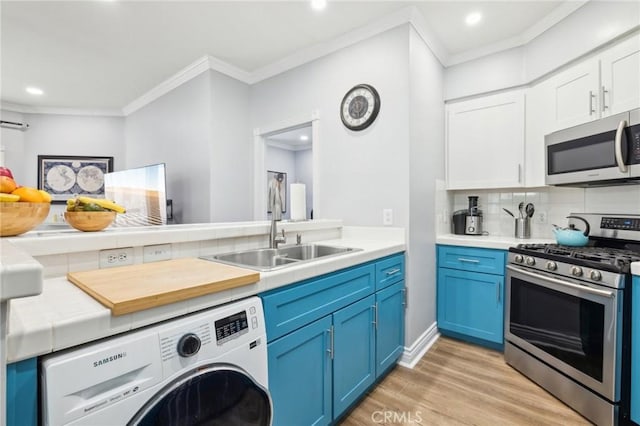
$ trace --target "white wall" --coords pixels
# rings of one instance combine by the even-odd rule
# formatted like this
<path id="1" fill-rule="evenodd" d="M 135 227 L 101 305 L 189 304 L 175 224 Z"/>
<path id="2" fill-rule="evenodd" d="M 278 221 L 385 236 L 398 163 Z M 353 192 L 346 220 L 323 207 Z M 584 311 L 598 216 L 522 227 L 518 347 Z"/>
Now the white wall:
<path id="1" fill-rule="evenodd" d="M 210 222 L 227 222 L 253 220 L 253 139 L 249 119 L 249 86 L 230 77 L 214 71 L 210 71 L 211 114 L 209 120 L 211 124 L 210 156 L 209 163 L 211 177 Z"/>
<path id="2" fill-rule="evenodd" d="M 305 184 L 305 194 L 306 216 L 307 219 L 311 218 L 311 210 L 313 210 L 313 181 L 312 174 L 313 170 L 312 153 L 312 148 L 300 151 L 296 151 L 295 159 L 296 163 L 296 182 L 292 181 L 290 183 L 301 183 Z"/>
<path id="3" fill-rule="evenodd" d="M 5 128 L 0 128 L 0 166 L 5 166 L 12 170 L 14 176 L 19 182 L 27 178 L 25 148 L 24 137 L 26 132 Z M 1 110 L 0 115 L 1 119 L 5 121 L 19 122 L 21 123 L 25 122 L 23 114 L 11 111 Z"/>
<path id="4" fill-rule="evenodd" d="M 406 342 L 410 344 L 418 339 L 422 333 L 436 322 L 436 255 L 435 251 L 436 225 L 436 182 L 444 179 L 444 142 L 443 68 L 416 32 L 412 29 L 409 34 L 410 60 L 410 146 L 408 162 L 410 173 L 409 187 L 410 217 L 407 239 L 410 249 L 407 255 L 407 284 L 409 299 L 406 314 Z"/>
<path id="5" fill-rule="evenodd" d="M 186 223 L 209 222 L 211 212 L 208 201 L 211 193 L 210 159 L 211 155 L 210 142 L 212 138 L 210 84 L 208 73 L 202 74 L 128 116 L 126 120 L 126 149 L 127 169 L 157 163 L 166 163 L 167 197 L 173 200 L 173 212 L 176 223 Z"/>
<path id="6" fill-rule="evenodd" d="M 525 45 L 446 68 L 445 77 L 445 99 L 448 100 L 527 84 L 600 47 L 631 30 L 640 27 L 640 1 L 590 1 L 565 19 Z"/>
<path id="7" fill-rule="evenodd" d="M 321 187 L 320 198 L 314 208 L 314 218 L 342 218 L 346 225 L 382 225 L 382 209 L 391 207 L 394 211 L 395 225 L 407 227 L 409 198 L 408 181 L 408 142 L 409 126 L 407 25 L 389 31 L 251 86 L 251 119 L 253 128 L 259 128 L 317 110 L 319 114 L 319 141 L 313 140 L 313 152 L 319 156 L 320 168 L 317 172 Z M 373 125 L 361 132 L 351 132 L 344 127 L 339 116 L 340 101 L 349 89 L 358 83 L 370 83 L 377 89 L 381 97 L 381 111 Z"/>
<path id="8" fill-rule="evenodd" d="M 207 71 L 132 114 L 126 120 L 127 152 L 127 167 L 134 167 L 161 162 L 167 164 L 167 197 L 173 199 L 175 223 L 222 222 L 247 220 L 251 218 L 252 200 L 251 182 L 252 178 L 251 133 L 247 118 L 248 102 L 248 87 L 244 84 L 213 71 Z"/>

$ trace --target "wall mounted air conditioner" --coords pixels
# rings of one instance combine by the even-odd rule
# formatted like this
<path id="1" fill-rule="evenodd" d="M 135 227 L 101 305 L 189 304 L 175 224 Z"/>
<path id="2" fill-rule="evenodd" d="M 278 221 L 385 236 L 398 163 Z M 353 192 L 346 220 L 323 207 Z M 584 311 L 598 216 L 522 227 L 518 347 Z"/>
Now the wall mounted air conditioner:
<path id="1" fill-rule="evenodd" d="M 28 130 L 29 126 L 29 124 L 25 123 L 15 122 L 0 120 L 0 127 L 22 131 L 24 131 Z"/>

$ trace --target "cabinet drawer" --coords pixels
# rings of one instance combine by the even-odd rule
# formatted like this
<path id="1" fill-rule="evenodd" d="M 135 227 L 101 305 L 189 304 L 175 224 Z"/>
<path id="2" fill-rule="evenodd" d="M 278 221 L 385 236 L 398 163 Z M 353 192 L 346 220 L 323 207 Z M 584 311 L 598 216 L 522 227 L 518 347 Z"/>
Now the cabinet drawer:
<path id="1" fill-rule="evenodd" d="M 376 291 L 384 288 L 399 281 L 404 279 L 405 269 L 405 259 L 403 254 L 397 255 L 376 262 Z"/>
<path id="2" fill-rule="evenodd" d="M 369 264 L 333 274 L 325 277 L 308 280 L 286 288 L 267 293 L 262 297 L 267 329 L 267 341 L 271 341 L 367 296 L 374 292 L 375 264 Z"/>
<path id="3" fill-rule="evenodd" d="M 476 272 L 504 275 L 505 261 L 505 251 L 501 250 L 451 246 L 438 246 L 438 266 L 448 268 Z"/>

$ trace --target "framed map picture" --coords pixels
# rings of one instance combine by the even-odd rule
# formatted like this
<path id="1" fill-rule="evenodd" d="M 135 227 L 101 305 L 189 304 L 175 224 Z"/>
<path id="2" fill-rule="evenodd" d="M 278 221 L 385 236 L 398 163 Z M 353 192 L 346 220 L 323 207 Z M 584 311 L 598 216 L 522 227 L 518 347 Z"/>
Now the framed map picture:
<path id="1" fill-rule="evenodd" d="M 64 203 L 69 199 L 78 196 L 87 196 L 95 198 L 104 198 L 104 174 L 113 171 L 113 157 L 56 156 L 38 155 L 38 189 L 42 189 L 50 193 L 53 203 Z"/>

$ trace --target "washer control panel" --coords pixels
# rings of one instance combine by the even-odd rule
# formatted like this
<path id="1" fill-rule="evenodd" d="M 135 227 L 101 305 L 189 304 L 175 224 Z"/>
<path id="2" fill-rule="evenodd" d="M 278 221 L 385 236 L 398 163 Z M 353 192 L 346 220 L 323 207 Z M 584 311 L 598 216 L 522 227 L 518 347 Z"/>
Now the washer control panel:
<path id="1" fill-rule="evenodd" d="M 249 327 L 247 313 L 245 309 L 237 313 L 218 320 L 214 321 L 215 329 L 216 341 L 219 346 L 225 343 L 225 342 L 248 332 Z"/>

